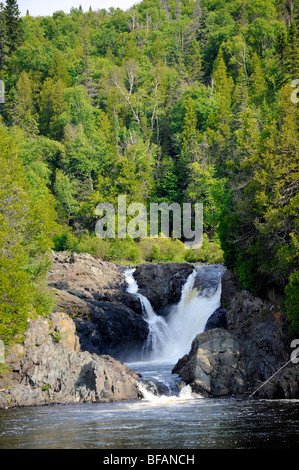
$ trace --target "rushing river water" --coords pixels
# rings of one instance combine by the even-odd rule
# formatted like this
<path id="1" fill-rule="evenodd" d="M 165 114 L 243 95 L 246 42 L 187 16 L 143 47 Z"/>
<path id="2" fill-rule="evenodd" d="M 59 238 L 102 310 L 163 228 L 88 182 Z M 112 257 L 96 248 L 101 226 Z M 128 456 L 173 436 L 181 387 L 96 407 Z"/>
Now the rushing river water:
<path id="1" fill-rule="evenodd" d="M 168 396 L 154 397 L 134 402 L 124 402 L 100 404 L 52 405 L 53 406 L 0 410 L 0 449 L 112 449 L 249 449 L 269 448 L 278 449 L 299 447 L 299 400 L 268 400 L 227 398 L 223 399 L 211 399 L 195 397 L 186 390 L 180 397 L 172 393 Z M 141 372 L 146 377 L 154 377 L 163 381 L 173 388 L 178 377 L 169 375 L 170 365 L 152 364 L 131 364 L 132 368 Z"/>

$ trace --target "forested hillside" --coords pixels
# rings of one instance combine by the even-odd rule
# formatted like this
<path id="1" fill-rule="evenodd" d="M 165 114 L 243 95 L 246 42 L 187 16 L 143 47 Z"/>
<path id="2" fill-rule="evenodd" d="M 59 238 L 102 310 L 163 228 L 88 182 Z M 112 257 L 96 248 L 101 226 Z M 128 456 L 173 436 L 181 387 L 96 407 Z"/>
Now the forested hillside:
<path id="1" fill-rule="evenodd" d="M 291 81 L 299 79 L 299 0 L 144 0 L 127 11 L 116 9 L 83 12 L 81 8 L 71 10 L 70 15 L 58 10 L 52 17 L 20 17 L 16 0 L 8 0 L 0 6 L 0 79 L 5 83 L 5 103 L 0 104 L 0 202 L 0 336 L 7 341 L 25 327 L 28 314 L 48 312 L 53 306 L 44 282 L 50 249 L 88 252 L 102 259 L 131 263 L 150 261 L 223 262 L 227 267 L 236 271 L 243 286 L 261 296 L 273 288 L 282 295 L 295 331 L 299 331 L 299 194 L 299 129 L 297 96 Z M 101 240 L 94 235 L 97 203 L 108 202 L 117 207 L 117 196 L 126 194 L 128 202 L 204 203 L 204 242 L 201 250 L 186 250 L 182 240 L 153 239 L 133 240 Z"/>

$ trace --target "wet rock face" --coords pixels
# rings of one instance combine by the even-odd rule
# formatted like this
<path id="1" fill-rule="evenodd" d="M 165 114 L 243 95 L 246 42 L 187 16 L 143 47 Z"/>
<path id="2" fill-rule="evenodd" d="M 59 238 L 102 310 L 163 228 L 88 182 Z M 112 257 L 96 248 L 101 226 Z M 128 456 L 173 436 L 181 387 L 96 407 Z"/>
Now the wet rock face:
<path id="1" fill-rule="evenodd" d="M 196 276 L 194 282 L 194 287 L 196 287 L 200 295 L 207 296 L 209 297 L 215 293 L 218 287 L 220 278 L 222 278 L 225 273 L 225 268 L 221 265 L 201 265 L 197 271 Z"/>
<path id="2" fill-rule="evenodd" d="M 176 303 L 180 300 L 182 288 L 188 277 L 193 271 L 194 267 L 187 263 L 155 263 L 151 264 L 144 264 L 137 266 L 133 276 L 137 282 L 139 288 L 139 292 L 143 295 L 148 298 L 156 313 L 165 316 L 168 314 L 168 307 L 172 304 Z"/>
<path id="3" fill-rule="evenodd" d="M 85 351 L 81 351 L 78 337 L 75 332 L 76 328 L 72 319 L 63 312 L 56 312 L 45 319 L 32 320 L 25 336 L 24 346 L 19 346 L 17 353 L 11 352 L 11 363 L 13 372 L 6 377 L 6 381 L 2 380 L 0 396 L 0 407 L 17 406 L 32 406 L 59 403 L 69 403 L 86 401 L 99 402 L 139 399 L 140 394 L 136 380 L 137 375 L 125 365 L 109 356 L 99 356 Z"/>
<path id="4" fill-rule="evenodd" d="M 228 307 L 234 297 L 241 288 L 234 273 L 228 270 L 223 274 L 222 279 L 222 286 L 221 299 L 221 303 L 223 307 Z"/>

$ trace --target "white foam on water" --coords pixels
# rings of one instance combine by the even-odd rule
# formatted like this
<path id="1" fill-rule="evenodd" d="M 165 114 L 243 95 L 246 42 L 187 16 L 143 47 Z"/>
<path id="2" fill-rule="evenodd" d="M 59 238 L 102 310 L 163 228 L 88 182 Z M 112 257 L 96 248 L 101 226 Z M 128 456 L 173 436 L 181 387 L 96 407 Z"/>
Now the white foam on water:
<path id="1" fill-rule="evenodd" d="M 138 387 L 143 396 L 142 405 L 146 404 L 148 406 L 171 406 L 177 403 L 177 404 L 185 402 L 191 400 L 195 399 L 202 398 L 200 395 L 193 393 L 190 385 L 186 385 L 183 387 L 178 395 L 156 395 L 150 391 L 141 383 L 139 383 Z"/>

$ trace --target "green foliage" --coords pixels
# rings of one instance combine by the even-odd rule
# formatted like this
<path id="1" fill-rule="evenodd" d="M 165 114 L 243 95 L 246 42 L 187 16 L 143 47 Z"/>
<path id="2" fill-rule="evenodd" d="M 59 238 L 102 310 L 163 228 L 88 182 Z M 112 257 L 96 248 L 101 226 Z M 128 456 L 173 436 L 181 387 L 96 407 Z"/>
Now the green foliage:
<path id="1" fill-rule="evenodd" d="M 129 238 L 123 239 L 104 240 L 92 235 L 87 232 L 77 235 L 68 229 L 64 229 L 54 237 L 54 249 L 57 251 L 71 251 L 79 253 L 88 253 L 96 258 L 122 264 L 135 264 L 143 262 L 180 262 L 218 264 L 223 262 L 223 252 L 217 239 L 210 241 L 207 235 L 204 234 L 202 247 L 196 250 L 190 249 L 186 249 L 185 244 L 181 241 L 176 239 L 159 237 L 160 238 L 144 238 L 137 241 Z"/>
<path id="2" fill-rule="evenodd" d="M 27 174 L 27 170 L 20 157 L 15 135 L 7 130 L 0 122 L 0 161 L 1 173 L 0 196 L 0 224 L 1 228 L 0 235 L 0 338 L 7 343 L 25 329 L 28 317 L 34 313 L 49 312 L 53 306 L 53 302 L 49 293 L 44 285 L 45 275 L 49 268 L 49 251 L 52 246 L 52 238 L 55 228 L 55 213 L 53 209 L 53 199 L 45 185 L 43 180 L 35 181 L 35 186 L 31 185 Z"/>
<path id="3" fill-rule="evenodd" d="M 185 257 L 186 251 L 184 244 L 180 240 L 176 240 L 165 238 L 149 238 L 147 239 L 142 239 L 139 244 L 141 249 L 143 258 L 147 261 L 154 262 L 168 262 L 172 261 L 177 262 L 185 262 Z"/>
<path id="4" fill-rule="evenodd" d="M 288 313 L 288 317 L 291 323 L 293 337 L 297 337 L 299 332 L 299 271 L 296 271 L 289 276 L 289 281 L 285 288 L 284 307 Z"/>
<path id="5" fill-rule="evenodd" d="M 125 263 L 180 260 L 192 262 L 223 263 L 238 273 L 243 286 L 263 295 L 269 287 L 283 291 L 299 268 L 298 263 L 298 107 L 291 100 L 291 80 L 299 78 L 298 7 L 294 2 L 270 0 L 244 1 L 202 0 L 200 4 L 190 0 L 143 1 L 126 11 L 115 9 L 84 12 L 74 7 L 68 15 L 59 10 L 50 17 L 19 17 L 16 0 L 8 0 L 0 8 L 0 79 L 5 81 L 7 103 L 0 105 L 1 125 L 2 193 L 1 243 L 5 254 L 14 246 L 9 259 L 3 255 L 1 295 L 8 289 L 12 298 L 5 301 L 4 334 L 8 337 L 25 325 L 28 312 L 50 309 L 51 302 L 43 283 L 47 268 L 46 253 L 53 241 L 55 250 L 86 251 L 99 258 Z M 97 203 L 108 202 L 116 208 L 118 195 L 127 195 L 127 203 L 142 202 L 148 208 L 151 202 L 204 203 L 204 240 L 201 250 L 185 250 L 183 239 L 101 240 L 94 235 Z M 15 317 L 17 311 L 20 321 L 18 325 L 8 319 Z M 54 220 L 61 224 L 54 230 Z"/>
<path id="6" fill-rule="evenodd" d="M 197 250 L 187 250 L 187 253 L 185 255 L 185 259 L 187 262 L 194 263 L 221 264 L 223 263 L 223 251 L 220 245 L 219 240 L 216 239 L 212 241 L 210 241 L 207 235 L 203 233 L 203 243 L 201 248 Z"/>
<path id="7" fill-rule="evenodd" d="M 20 13 L 17 2 L 16 0 L 6 0 L 6 4 L 4 8 L 5 19 L 7 35 L 8 45 L 9 51 L 10 53 L 16 50 L 16 49 L 20 44 L 22 37 L 22 23 L 20 17 Z"/>

